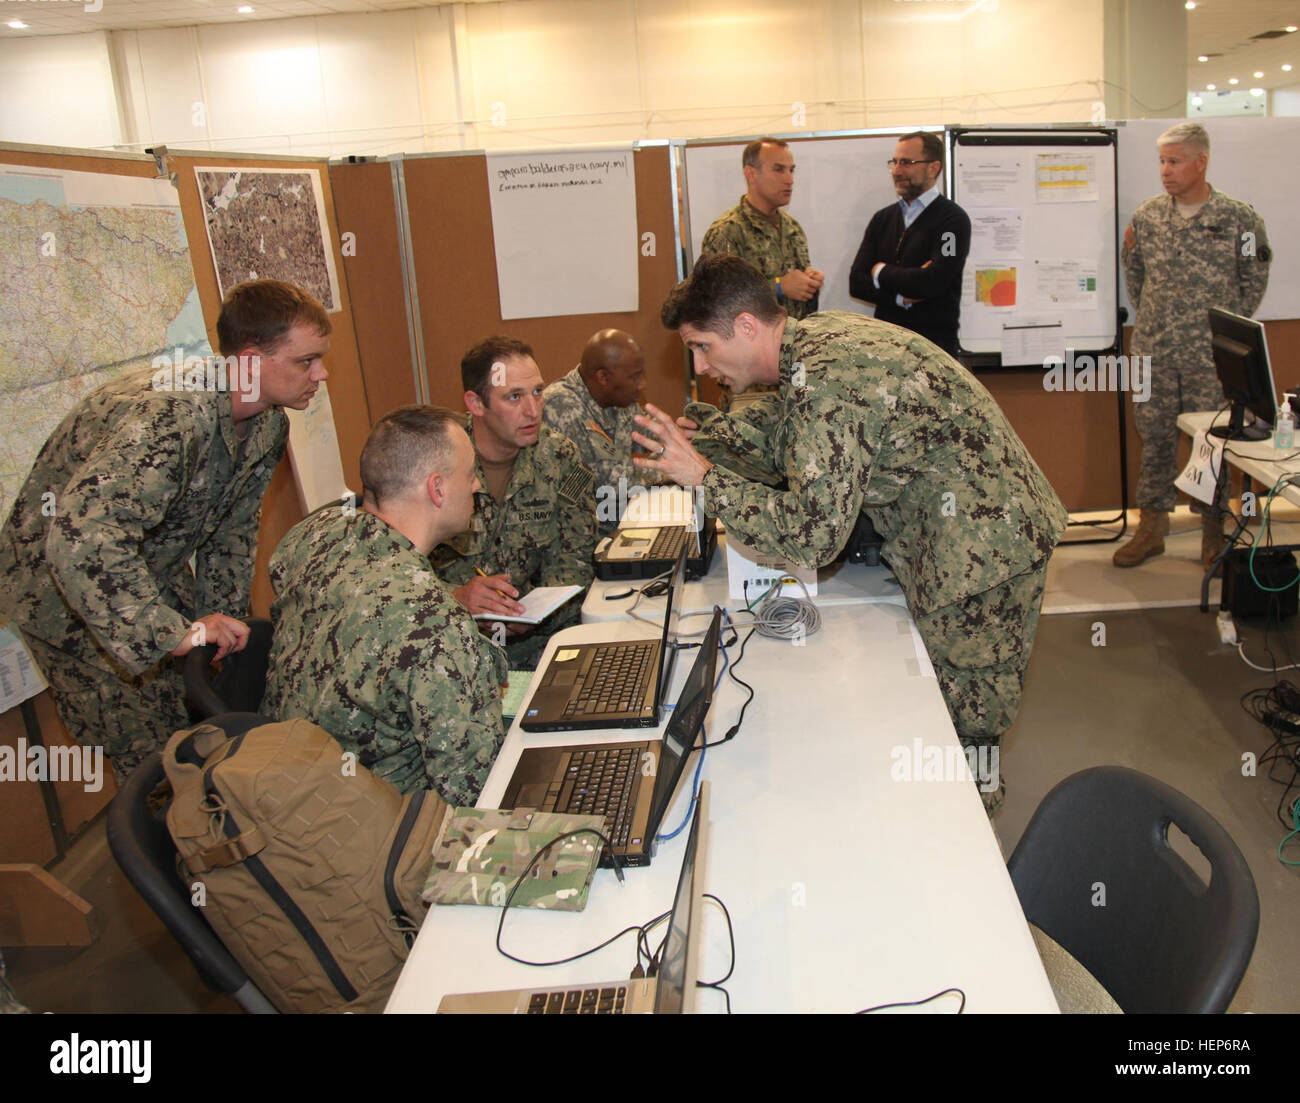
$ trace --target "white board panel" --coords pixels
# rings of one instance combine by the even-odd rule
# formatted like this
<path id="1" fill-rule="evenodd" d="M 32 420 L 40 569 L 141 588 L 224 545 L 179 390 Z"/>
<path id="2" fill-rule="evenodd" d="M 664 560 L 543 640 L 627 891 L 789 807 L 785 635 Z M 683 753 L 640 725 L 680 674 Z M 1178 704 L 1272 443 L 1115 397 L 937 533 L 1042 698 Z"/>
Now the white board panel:
<path id="1" fill-rule="evenodd" d="M 507 319 L 637 311 L 639 303 L 638 278 L 639 247 L 633 153 L 631 148 L 490 154 L 486 158 L 502 318 Z"/>
<path id="2" fill-rule="evenodd" d="M 849 310 L 871 315 L 874 307 L 849 296 L 849 272 L 867 225 L 875 211 L 897 200 L 886 161 L 892 156 L 898 134 L 789 140 L 796 162 L 794 194 L 787 210 L 802 226 L 808 238 L 812 266 L 826 274 L 818 305 L 820 310 Z M 740 158 L 747 140 L 720 145 L 687 145 L 685 154 L 691 261 L 699 257 L 701 241 L 713 221 L 737 203 L 746 189 Z"/>
<path id="3" fill-rule="evenodd" d="M 982 144 L 958 140 L 952 153 L 953 197 L 972 218 L 973 240 L 963 279 L 959 340 L 962 348 L 975 353 L 1002 353 L 1011 336 L 1003 328 L 1050 323 L 1058 337 L 1056 351 L 1108 348 L 1115 341 L 1117 289 L 1116 256 L 1115 146 L 1111 143 L 1082 145 L 1046 133 L 1016 135 L 1018 144 Z M 1041 364 L 1043 349 L 1037 349 L 1030 359 Z M 996 132 L 980 132 L 972 137 L 994 137 Z M 1006 355 L 1004 363 L 1027 362 Z"/>

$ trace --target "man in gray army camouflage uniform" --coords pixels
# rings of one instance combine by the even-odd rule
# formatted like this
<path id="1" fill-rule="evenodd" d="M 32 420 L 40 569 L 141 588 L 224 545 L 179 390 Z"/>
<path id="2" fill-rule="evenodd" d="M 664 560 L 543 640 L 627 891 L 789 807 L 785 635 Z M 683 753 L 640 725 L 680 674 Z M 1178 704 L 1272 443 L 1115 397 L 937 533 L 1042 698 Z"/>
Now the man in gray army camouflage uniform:
<path id="1" fill-rule="evenodd" d="M 361 454 L 362 509 L 334 507 L 314 513 L 288 533 L 271 559 L 270 574 L 277 597 L 271 611 L 276 624 L 263 711 L 279 720 L 305 716 L 329 732 L 360 763 L 404 792 L 432 788 L 451 804 L 474 804 L 504 736 L 500 691 L 507 674 L 504 653 L 479 632 L 473 619 L 434 573 L 428 557 L 434 546 L 464 531 L 471 521 L 478 484 L 474 449 L 454 413 L 430 406 L 405 406 L 377 421 Z"/>
<path id="2" fill-rule="evenodd" d="M 755 269 L 734 257 L 703 259 L 664 303 L 662 318 L 694 352 L 696 369 L 744 391 L 754 381 L 780 388 L 731 417 L 696 403 L 678 424 L 651 405 L 639 423 L 654 433 L 633 438 L 659 457 L 637 461 L 701 492 L 705 509 L 745 543 L 808 568 L 825 565 L 842 549 L 861 511 L 885 539 L 884 550 L 927 648 L 958 735 L 966 748 L 996 745 L 1016 715 L 1043 594 L 1047 561 L 1065 526 L 1065 509 L 990 395 L 969 373 L 930 342 L 890 324 L 847 312 L 826 312 L 801 321 L 786 318 Z M 784 489 L 746 479 L 731 469 L 736 459 L 785 483 Z M 982 794 L 990 812 L 1000 803 L 1000 789 Z"/>
<path id="3" fill-rule="evenodd" d="M 653 485 L 663 481 L 655 472 L 639 472 L 632 463 L 634 415 L 640 411 L 638 397 L 644 386 L 644 356 L 638 343 L 623 330 L 604 329 L 591 336 L 583 350 L 580 363 L 564 377 L 547 385 L 544 391 L 543 422 L 551 431 L 564 435 L 577 446 L 579 456 L 594 474 L 597 521 L 601 535 L 607 535 L 616 527 L 631 486 Z"/>
<path id="4" fill-rule="evenodd" d="M 1164 131 L 1157 140 L 1164 194 L 1143 202 L 1125 231 L 1122 258 L 1129 298 L 1138 313 L 1129 354 L 1150 356 L 1150 401 L 1134 405 L 1135 422 L 1142 441 L 1141 472 L 1136 493 L 1141 518 L 1134 537 L 1114 553 L 1113 564 L 1129 568 L 1162 551 L 1176 497 L 1178 414 L 1187 411 L 1218 410 L 1226 403 L 1212 358 L 1208 308 L 1217 307 L 1249 317 L 1256 310 L 1266 291 L 1271 256 L 1262 219 L 1250 206 L 1212 188 L 1206 180 L 1209 148 L 1208 133 L 1199 124 L 1183 123 Z M 1202 562 L 1207 568 L 1223 547 L 1223 509 L 1227 501 L 1227 479 L 1222 480 L 1214 507 L 1195 502 L 1191 508 L 1202 515 Z"/>
<path id="5" fill-rule="evenodd" d="M 171 660 L 206 642 L 218 644 L 218 658 L 245 645 L 249 629 L 237 618 L 247 615 L 263 495 L 287 443 L 287 420 L 280 407 L 306 408 L 327 374 L 323 364 L 331 325 L 323 308 L 307 292 L 277 280 L 261 280 L 237 285 L 227 295 L 216 327 L 225 369 L 178 381 L 170 368 L 130 372 L 92 392 L 65 418 L 42 448 L 0 535 L 0 610 L 12 616 L 51 687 L 64 725 L 83 746 L 103 745 L 121 778 L 188 721 L 180 674 Z"/>
<path id="6" fill-rule="evenodd" d="M 481 484 L 471 529 L 437 547 L 431 558 L 440 577 L 454 586 L 457 598 L 473 614 L 520 614 L 519 594 L 537 586 L 589 585 L 594 575 L 592 556 L 597 539 L 593 474 L 580 460 L 574 443 L 542 425 L 543 383 L 530 346 L 516 339 L 498 336 L 486 339 L 464 355 L 461 366 L 470 433 L 477 455 L 476 476 Z M 505 643 L 511 669 L 534 669 L 552 632 L 578 622 L 581 602 L 575 598 L 536 628 L 486 620 L 483 629 Z"/>

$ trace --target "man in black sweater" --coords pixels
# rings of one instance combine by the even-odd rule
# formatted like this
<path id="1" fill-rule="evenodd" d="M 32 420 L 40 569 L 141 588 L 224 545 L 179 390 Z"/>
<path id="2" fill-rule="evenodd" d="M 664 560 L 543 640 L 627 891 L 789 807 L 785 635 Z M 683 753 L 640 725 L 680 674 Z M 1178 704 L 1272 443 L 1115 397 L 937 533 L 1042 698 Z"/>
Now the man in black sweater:
<path id="1" fill-rule="evenodd" d="M 876 318 L 916 331 L 953 356 L 957 354 L 957 333 L 963 268 L 970 247 L 971 231 L 969 216 L 956 204 L 940 194 L 938 182 L 943 170 L 943 144 L 936 134 L 917 132 L 900 138 L 889 164 L 899 201 L 875 213 L 870 221 L 850 273 L 850 295 L 874 304 Z"/>

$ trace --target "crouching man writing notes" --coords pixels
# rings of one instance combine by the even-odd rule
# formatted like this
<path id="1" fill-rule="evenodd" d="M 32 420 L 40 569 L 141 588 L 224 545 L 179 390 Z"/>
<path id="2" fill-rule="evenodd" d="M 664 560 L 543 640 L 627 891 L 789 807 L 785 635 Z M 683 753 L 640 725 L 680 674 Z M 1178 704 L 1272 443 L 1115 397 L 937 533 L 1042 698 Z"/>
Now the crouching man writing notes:
<path id="1" fill-rule="evenodd" d="M 705 257 L 663 305 L 662 320 L 693 352 L 696 370 L 742 392 L 752 384 L 777 385 L 778 391 L 730 417 L 698 403 L 678 423 L 651 405 L 634 439 L 654 455 L 636 463 L 658 470 L 683 486 L 700 488 L 704 508 L 743 543 L 806 567 L 825 565 L 842 549 L 861 511 L 871 518 L 925 643 L 958 736 L 986 762 L 1016 715 L 1043 594 L 1047 560 L 1065 527 L 1065 509 L 988 392 L 963 368 L 929 341 L 895 326 L 854 314 L 827 311 L 798 321 L 785 317 L 759 271 L 736 257 Z M 770 472 L 778 488 L 740 477 L 731 467 Z M 1002 802 L 1001 778 L 981 794 L 990 813 Z"/>
<path id="2" fill-rule="evenodd" d="M 361 508 L 335 507 L 313 513 L 285 536 L 270 562 L 275 630 L 263 712 L 280 720 L 306 716 L 330 733 L 360 763 L 404 792 L 433 788 L 451 805 L 473 805 L 504 737 L 499 690 L 507 675 L 504 653 L 479 631 L 473 619 L 433 570 L 428 557 L 435 546 L 465 530 L 473 514 L 477 480 L 474 449 L 456 414 L 430 406 L 406 406 L 389 413 L 374 426 L 360 460 L 364 496 Z"/>

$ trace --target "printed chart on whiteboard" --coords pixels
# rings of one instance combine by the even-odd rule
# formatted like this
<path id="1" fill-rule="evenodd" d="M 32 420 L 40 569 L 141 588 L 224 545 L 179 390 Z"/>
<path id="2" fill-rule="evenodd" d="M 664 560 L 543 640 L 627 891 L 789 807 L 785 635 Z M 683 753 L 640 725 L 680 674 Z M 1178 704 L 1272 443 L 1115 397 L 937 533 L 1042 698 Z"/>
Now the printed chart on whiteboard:
<path id="1" fill-rule="evenodd" d="M 957 131 L 953 151 L 953 196 L 972 219 L 972 243 L 963 278 L 959 341 L 967 352 L 1000 355 L 1003 366 L 1041 364 L 1048 356 L 1066 357 L 1067 350 L 1098 351 L 1111 348 L 1116 338 L 1115 148 L 1113 131 L 1102 130 L 1078 133 Z"/>

